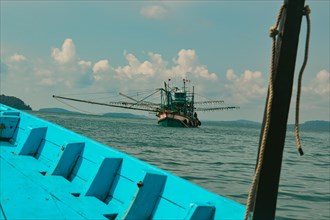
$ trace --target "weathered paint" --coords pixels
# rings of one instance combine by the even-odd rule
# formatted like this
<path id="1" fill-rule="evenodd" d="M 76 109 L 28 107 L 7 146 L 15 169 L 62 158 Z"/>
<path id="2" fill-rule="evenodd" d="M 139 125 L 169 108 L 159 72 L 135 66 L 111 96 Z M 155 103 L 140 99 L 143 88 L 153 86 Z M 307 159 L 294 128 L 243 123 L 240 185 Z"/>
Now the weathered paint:
<path id="1" fill-rule="evenodd" d="M 0 104 L 0 123 L 5 127 L 0 136 L 0 156 L 1 182 L 0 187 L 1 219 L 243 219 L 245 207 L 238 203 L 208 191 L 183 179 L 109 147 L 56 125 L 22 112 Z M 16 116 L 14 120 L 7 115 Z"/>
<path id="2" fill-rule="evenodd" d="M 185 127 L 183 123 L 182 125 L 182 122 L 178 120 L 175 119 L 165 118 L 164 119 L 158 120 L 158 124 L 162 126 L 169 127 Z"/>
<path id="3" fill-rule="evenodd" d="M 159 114 L 158 113 L 159 121 L 158 119 L 158 124 L 162 126 L 173 127 L 197 127 L 200 125 L 200 121 L 197 119 L 193 119 L 187 116 L 181 114 L 170 112 L 165 111 Z"/>

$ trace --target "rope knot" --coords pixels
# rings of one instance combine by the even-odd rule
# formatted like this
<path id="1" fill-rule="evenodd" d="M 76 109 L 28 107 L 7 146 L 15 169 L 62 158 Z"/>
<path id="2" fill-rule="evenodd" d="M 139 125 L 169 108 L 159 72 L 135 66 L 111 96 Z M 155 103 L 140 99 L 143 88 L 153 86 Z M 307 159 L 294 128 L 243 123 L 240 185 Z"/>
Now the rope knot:
<path id="1" fill-rule="evenodd" d="M 309 15 L 311 12 L 311 10 L 309 6 L 307 5 L 306 5 L 303 10 L 303 15 Z"/>
<path id="2" fill-rule="evenodd" d="M 279 31 L 277 30 L 275 26 L 272 26 L 269 31 L 269 35 L 272 39 L 273 38 L 277 35 L 278 35 Z"/>

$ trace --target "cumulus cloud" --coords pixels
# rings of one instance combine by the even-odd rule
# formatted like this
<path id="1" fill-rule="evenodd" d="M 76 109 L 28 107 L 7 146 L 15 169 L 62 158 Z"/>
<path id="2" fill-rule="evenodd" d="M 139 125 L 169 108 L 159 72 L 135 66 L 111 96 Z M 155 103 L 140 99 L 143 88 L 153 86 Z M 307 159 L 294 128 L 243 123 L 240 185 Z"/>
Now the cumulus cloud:
<path id="1" fill-rule="evenodd" d="M 10 56 L 8 60 L 10 61 L 8 62 L 19 62 L 27 60 L 25 59 L 27 58 L 23 55 L 15 53 L 14 55 Z"/>
<path id="2" fill-rule="evenodd" d="M 52 86 L 56 84 L 56 80 L 54 76 L 52 71 L 51 70 L 44 68 L 39 67 L 35 68 L 33 72 L 34 72 L 34 76 L 38 79 L 39 79 L 37 83 L 40 85 L 48 87 L 48 86 Z"/>
<path id="3" fill-rule="evenodd" d="M 75 80 L 75 86 L 80 87 L 86 87 L 92 85 L 95 79 L 94 78 L 92 72 L 92 62 L 90 61 L 80 60 L 78 63 L 79 68 L 78 69 L 78 73 L 75 74 L 76 79 Z"/>
<path id="4" fill-rule="evenodd" d="M 161 54 L 153 53 L 149 52 L 151 53 L 148 54 L 151 60 L 151 61 L 154 65 L 155 66 L 159 69 L 164 69 L 166 67 L 167 63 L 168 62 L 164 61 Z"/>
<path id="5" fill-rule="evenodd" d="M 201 64 L 195 50 L 191 49 L 183 49 L 178 52 L 177 56 L 172 60 L 172 64 L 167 69 L 168 62 L 164 60 L 161 54 L 153 53 L 152 52 L 148 53 L 149 59 L 141 61 L 132 53 L 124 51 L 124 56 L 128 64 L 122 66 L 112 67 L 107 59 L 100 60 L 94 64 L 90 61 L 80 60 L 77 58 L 75 46 L 72 39 L 65 39 L 61 49 L 53 47 L 51 56 L 58 64 L 66 64 L 58 67 L 63 69 L 59 72 L 64 72 L 63 77 L 67 77 L 69 81 L 80 81 L 75 78 L 84 77 L 83 82 L 88 83 L 90 86 L 93 82 L 117 79 L 125 81 L 132 79 L 147 82 L 148 78 L 152 78 L 155 80 L 161 81 L 165 79 L 175 77 L 188 78 L 194 81 L 196 79 L 200 80 L 201 79 L 215 81 L 217 80 L 217 75 L 209 71 L 206 65 Z M 78 62 L 71 62 L 75 60 Z"/>
<path id="6" fill-rule="evenodd" d="M 109 61 L 105 59 L 103 60 L 101 60 L 94 64 L 93 69 L 93 73 L 106 72 L 108 69 L 109 71 L 110 66 Z"/>
<path id="7" fill-rule="evenodd" d="M 241 104 L 248 103 L 248 102 L 266 95 L 267 89 L 267 87 L 265 86 L 263 78 L 261 72 L 257 71 L 254 71 L 246 70 L 240 75 L 236 75 L 233 69 L 229 69 L 228 71 L 227 69 L 226 77 L 228 81 L 225 85 L 226 88 L 229 89 L 232 95 L 232 98 L 236 103 Z"/>
<path id="8" fill-rule="evenodd" d="M 204 65 L 199 65 L 201 66 L 197 66 L 194 72 L 197 76 L 207 79 L 215 81 L 216 79 L 217 81 L 217 75 L 214 73 L 209 73 L 209 72 L 206 66 Z"/>
<path id="9" fill-rule="evenodd" d="M 53 48 L 51 52 L 51 55 L 54 60 L 60 64 L 63 64 L 68 63 L 74 60 L 76 55 L 75 45 L 73 42 L 73 40 L 68 38 L 69 39 L 65 39 L 64 43 L 62 45 L 61 49 L 57 48 Z"/>
<path id="10" fill-rule="evenodd" d="M 141 59 L 135 54 L 125 51 L 123 54 L 127 64 L 119 66 L 112 66 L 108 59 L 103 59 L 93 62 L 86 59 L 80 59 L 76 51 L 76 47 L 72 39 L 65 39 L 60 48 L 51 48 L 51 58 L 57 62 L 50 63 L 43 59 L 31 60 L 20 54 L 14 54 L 6 59 L 6 63 L 1 62 L 1 74 L 6 73 L 19 73 L 33 84 L 47 88 L 51 87 L 61 90 L 81 88 L 102 91 L 106 91 L 110 88 L 115 89 L 122 90 L 129 86 L 128 89 L 132 89 L 132 80 L 134 80 L 136 86 L 141 89 L 151 88 L 149 86 L 161 85 L 163 81 L 169 78 L 188 78 L 193 82 L 198 80 L 201 85 L 207 81 L 217 82 L 217 75 L 209 70 L 207 66 L 200 63 L 199 59 L 195 50 L 191 49 L 183 49 L 179 51 L 173 59 L 168 61 L 159 53 L 149 52 L 146 59 Z"/>
<path id="11" fill-rule="evenodd" d="M 94 79 L 97 80 L 97 81 L 102 79 L 102 73 L 104 77 L 104 73 L 108 72 L 110 69 L 110 65 L 108 60 L 104 59 L 105 60 L 101 60 L 94 64 L 93 69 L 92 67 Z"/>
<path id="12" fill-rule="evenodd" d="M 178 59 L 173 61 L 184 69 L 190 71 L 191 71 L 194 66 L 196 65 L 198 58 L 195 51 L 190 49 L 187 50 L 183 49 L 178 52 Z"/>
<path id="13" fill-rule="evenodd" d="M 199 79 L 203 79 L 207 80 L 216 81 L 218 76 L 214 73 L 210 73 L 207 66 L 200 64 L 198 57 L 195 50 L 187 50 L 183 49 L 178 52 L 178 56 L 172 60 L 173 64 L 168 68 L 169 63 L 163 59 L 161 54 L 153 53 L 148 53 L 149 59 L 144 61 L 140 61 L 134 54 L 124 51 L 124 55 L 129 64 L 115 68 L 114 70 L 118 77 L 121 79 L 127 78 L 132 79 L 132 78 L 137 79 L 158 78 L 159 81 L 169 78 L 177 77 L 182 78 L 187 78 L 192 80 Z"/>
<path id="14" fill-rule="evenodd" d="M 217 75 L 214 73 L 210 73 L 208 70 L 207 66 L 200 64 L 198 57 L 195 51 L 195 50 L 190 49 L 186 50 L 187 49 L 183 49 L 178 52 L 178 58 L 173 60 L 173 61 L 176 65 L 172 67 L 169 71 L 175 75 L 180 77 L 185 78 L 193 76 L 197 78 L 203 78 L 209 80 L 217 80 Z"/>
<path id="15" fill-rule="evenodd" d="M 136 56 L 131 53 L 127 53 L 125 50 L 124 55 L 125 57 L 128 62 L 128 65 L 124 66 L 119 66 L 119 67 L 115 69 L 115 71 L 119 76 L 123 75 L 123 74 L 129 78 L 133 78 L 135 76 L 141 75 L 146 77 L 150 77 L 154 75 L 157 67 L 157 65 L 155 65 L 149 61 L 140 62 L 136 57 Z M 161 65 L 163 61 L 162 62 L 161 57 L 157 56 L 158 55 L 149 54 L 153 60 L 154 61 Z"/>
<path id="16" fill-rule="evenodd" d="M 154 5 L 150 6 L 146 6 L 140 9 L 140 15 L 149 19 L 160 19 L 164 17 L 167 13 L 167 11 L 165 7 L 158 5 Z"/>
<path id="17" fill-rule="evenodd" d="M 324 69 L 317 73 L 315 77 L 311 82 L 310 85 L 304 86 L 302 89 L 303 91 L 311 93 L 318 95 L 322 95 L 329 96 L 330 92 L 330 81 L 329 83 L 330 76 L 329 71 L 328 71 Z"/>
<path id="18" fill-rule="evenodd" d="M 78 64 L 83 72 L 87 71 L 90 67 L 91 68 L 92 65 L 91 61 L 87 61 L 81 60 L 78 62 Z"/>

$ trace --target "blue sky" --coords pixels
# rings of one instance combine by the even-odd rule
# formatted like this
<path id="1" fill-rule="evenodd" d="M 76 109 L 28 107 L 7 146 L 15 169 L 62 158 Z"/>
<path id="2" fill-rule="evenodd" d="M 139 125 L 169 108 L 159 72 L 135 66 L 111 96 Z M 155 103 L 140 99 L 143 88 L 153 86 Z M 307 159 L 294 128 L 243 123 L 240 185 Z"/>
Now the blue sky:
<path id="1" fill-rule="evenodd" d="M 268 36 L 268 30 L 274 23 L 282 1 L 58 1 L 1 1 L 1 94 L 15 96 L 22 99 L 36 110 L 47 107 L 71 108 L 51 98 L 53 94 L 61 94 L 105 92 L 111 91 L 117 93 L 121 91 L 151 89 L 161 87 L 167 78 L 188 78 L 194 83 L 196 92 L 213 99 L 223 99 L 227 105 L 240 106 L 240 110 L 208 113 L 199 113 L 200 117 L 205 120 L 226 120 L 243 119 L 261 121 L 266 97 L 269 75 L 269 68 L 271 49 L 271 40 Z M 329 1 L 305 1 L 311 8 L 312 29 L 309 60 L 303 80 L 300 121 L 313 120 L 329 120 L 329 10 Z M 298 73 L 301 64 L 307 23 L 303 18 L 296 69 Z M 90 112 L 97 113 L 114 111 L 119 112 L 123 110 L 118 109 L 81 105 L 71 103 Z M 294 112 L 295 97 L 293 97 L 290 112 Z M 290 113 L 289 122 L 294 122 L 294 115 Z M 295 96 L 297 79 L 296 75 L 293 95 Z"/>

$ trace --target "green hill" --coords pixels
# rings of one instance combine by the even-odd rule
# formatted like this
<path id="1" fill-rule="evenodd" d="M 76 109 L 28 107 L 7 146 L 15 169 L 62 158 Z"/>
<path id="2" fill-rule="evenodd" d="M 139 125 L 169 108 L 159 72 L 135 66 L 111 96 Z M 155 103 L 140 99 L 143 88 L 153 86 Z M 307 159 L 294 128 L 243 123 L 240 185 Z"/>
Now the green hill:
<path id="1" fill-rule="evenodd" d="M 32 110 L 32 109 L 29 105 L 25 104 L 22 100 L 16 97 L 12 96 L 7 96 L 2 94 L 1 96 L 0 94 L 0 103 L 17 109 L 24 110 Z"/>
<path id="2" fill-rule="evenodd" d="M 56 113 L 60 113 L 75 114 L 80 114 L 82 113 L 74 112 L 64 109 L 60 108 L 42 108 L 38 110 L 41 112 L 45 112 Z"/>
<path id="3" fill-rule="evenodd" d="M 147 116 L 141 115 L 137 115 L 129 113 L 106 113 L 102 115 L 105 115 L 103 116 L 118 118 L 148 118 Z"/>

